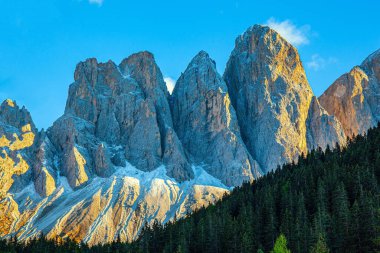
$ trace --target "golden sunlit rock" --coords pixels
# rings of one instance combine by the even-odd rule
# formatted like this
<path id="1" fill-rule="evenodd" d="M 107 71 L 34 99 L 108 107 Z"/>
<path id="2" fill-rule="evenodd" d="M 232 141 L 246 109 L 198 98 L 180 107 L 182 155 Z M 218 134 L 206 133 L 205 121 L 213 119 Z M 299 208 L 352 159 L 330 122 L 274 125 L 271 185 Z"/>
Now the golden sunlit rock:
<path id="1" fill-rule="evenodd" d="M 87 182 L 88 178 L 87 174 L 85 170 L 86 161 L 84 157 L 81 154 L 75 146 L 73 149 L 76 162 L 78 168 L 77 173 L 77 178 L 76 176 L 77 181 L 76 182 L 76 186 L 78 186 L 86 182 Z"/>
<path id="2" fill-rule="evenodd" d="M 15 107 L 15 105 L 14 101 L 10 99 L 6 99 L 6 104 L 11 107 Z"/>

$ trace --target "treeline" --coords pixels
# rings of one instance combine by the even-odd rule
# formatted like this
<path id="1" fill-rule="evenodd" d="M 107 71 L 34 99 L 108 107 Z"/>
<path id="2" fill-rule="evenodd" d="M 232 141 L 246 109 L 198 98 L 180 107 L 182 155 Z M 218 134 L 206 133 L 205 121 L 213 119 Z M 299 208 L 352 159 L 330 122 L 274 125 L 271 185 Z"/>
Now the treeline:
<path id="1" fill-rule="evenodd" d="M 67 241 L 62 244 L 42 238 L 33 240 L 26 244 L 21 244 L 14 240 L 0 242 L 0 252 L 142 252 L 146 253 L 175 252 L 213 252 L 286 252 L 286 246 L 293 252 L 380 252 L 380 220 L 379 191 L 380 163 L 380 126 L 369 130 L 367 134 L 348 141 L 348 145 L 344 147 L 328 148 L 324 152 L 320 149 L 314 150 L 299 159 L 297 164 L 288 164 L 266 175 L 252 184 L 244 184 L 215 204 L 199 210 L 183 219 L 163 225 L 156 222 L 152 225 L 144 228 L 139 239 L 131 244 L 118 242 L 90 248 Z M 53 251 L 45 251 L 50 247 L 54 247 Z"/>

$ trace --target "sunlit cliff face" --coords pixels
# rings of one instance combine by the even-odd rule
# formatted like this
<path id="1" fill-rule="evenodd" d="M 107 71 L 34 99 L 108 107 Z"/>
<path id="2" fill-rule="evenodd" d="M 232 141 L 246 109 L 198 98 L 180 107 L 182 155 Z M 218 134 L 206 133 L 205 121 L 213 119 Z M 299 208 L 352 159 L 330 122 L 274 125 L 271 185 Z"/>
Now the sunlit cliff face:
<path id="1" fill-rule="evenodd" d="M 30 167 L 26 161 L 25 161 L 21 152 L 18 152 L 26 148 L 30 147 L 34 144 L 35 134 L 31 130 L 30 124 L 27 124 L 20 129 L 22 133 L 20 137 L 17 133 L 13 133 L 12 137 L 8 139 L 6 135 L 3 135 L 0 139 L 0 147 L 2 155 L 0 157 L 0 196 L 4 196 L 8 191 L 12 185 L 13 181 L 13 175 L 19 175 L 23 174 L 28 171 Z"/>
<path id="2" fill-rule="evenodd" d="M 28 111 L 11 100 L 4 101 L 0 108 L 0 236 L 16 236 L 23 241 L 43 233 L 49 238 L 69 238 L 92 245 L 116 240 L 129 241 L 137 237 L 145 223 L 163 222 L 182 217 L 193 210 L 217 201 L 234 187 L 255 179 L 285 162 L 297 161 L 299 155 L 315 148 L 344 144 L 346 139 L 340 120 L 347 112 L 356 117 L 354 123 L 342 121 L 343 125 L 359 128 L 355 122 L 364 127 L 371 125 L 378 109 L 380 102 L 375 95 L 380 94 L 376 81 L 379 74 L 379 61 L 372 59 L 333 87 L 334 107 L 340 107 L 335 111 L 324 110 L 322 102 L 327 100 L 315 98 L 309 85 L 297 50 L 272 29 L 256 25 L 237 38 L 223 77 L 216 71 L 216 64 L 206 52 L 201 51 L 192 60 L 177 82 L 172 94 L 168 94 L 162 74 L 151 53 L 147 52 L 136 53 L 125 59 L 118 65 L 111 61 L 102 64 L 94 58 L 78 63 L 70 89 L 65 112 L 47 131 L 37 130 Z"/>
<path id="3" fill-rule="evenodd" d="M 99 141 L 90 133 L 76 129 L 78 125 L 71 126 L 63 123 L 61 129 L 69 128 L 62 137 L 62 144 L 67 146 L 64 158 L 75 170 L 65 172 L 58 152 L 44 131 L 37 133 L 32 123 L 20 124 L 30 120 L 24 108 L 20 110 L 14 101 L 8 100 L 3 103 L 0 113 L 0 185 L 1 189 L 0 204 L 0 236 L 17 235 L 21 241 L 37 236 L 42 231 L 50 238 L 63 238 L 68 237 L 78 242 L 82 241 L 91 244 L 115 240 L 118 236 L 124 241 L 133 240 L 146 222 L 151 223 L 156 219 L 160 222 L 166 222 L 175 217 L 179 218 L 191 211 L 214 202 L 228 192 L 229 188 L 200 168 L 192 168 L 195 178 L 182 183 L 168 176 L 166 166 L 161 166 L 150 172 L 144 172 L 127 163 L 119 166 L 114 165 L 109 175 L 97 170 L 98 176 L 87 159 L 89 151 L 78 143 L 70 144 L 70 134 L 74 135 L 78 130 L 90 141 Z M 109 153 L 122 148 L 119 146 L 110 148 L 106 142 L 95 143 L 98 170 L 106 170 L 110 161 Z M 169 132 L 168 144 L 175 142 L 173 134 Z M 88 125 L 85 121 L 73 123 Z M 58 130 L 56 134 L 63 134 Z"/>
<path id="4" fill-rule="evenodd" d="M 15 129 L 17 132 L 3 134 L 0 139 L 0 225 L 0 236 L 8 234 L 15 219 L 17 219 L 20 214 L 18 208 L 17 203 L 13 201 L 8 193 L 14 182 L 14 176 L 20 176 L 30 170 L 30 166 L 24 157 L 25 153 L 23 151 L 33 145 L 35 140 L 35 135 L 32 131 L 30 124 L 26 124 L 19 129 Z M 15 107 L 13 100 L 7 100 L 6 104 L 11 107 Z"/>

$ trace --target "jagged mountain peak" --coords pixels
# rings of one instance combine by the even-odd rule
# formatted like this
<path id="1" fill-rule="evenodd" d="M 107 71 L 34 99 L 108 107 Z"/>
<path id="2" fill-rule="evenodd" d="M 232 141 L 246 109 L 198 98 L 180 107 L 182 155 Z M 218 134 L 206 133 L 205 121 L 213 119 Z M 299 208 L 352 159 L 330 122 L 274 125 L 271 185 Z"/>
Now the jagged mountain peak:
<path id="1" fill-rule="evenodd" d="M 285 50 L 287 51 L 288 56 L 294 56 L 299 61 L 299 57 L 297 49 L 284 38 L 276 31 L 267 26 L 259 25 L 257 24 L 250 27 L 241 35 L 236 38 L 235 43 L 235 52 L 242 52 L 246 51 L 247 53 L 251 54 L 256 51 L 265 50 L 261 53 L 266 53 L 268 58 L 278 54 Z"/>
<path id="2" fill-rule="evenodd" d="M 163 78 L 161 71 L 156 62 L 153 54 L 147 51 L 143 51 L 131 55 L 123 60 L 119 65 L 119 67 L 123 75 L 135 79 L 143 90 L 146 96 L 151 96 L 158 92 L 163 92 L 166 97 L 170 96 Z"/>
<path id="3" fill-rule="evenodd" d="M 116 64 L 112 60 L 102 63 L 93 57 L 78 63 L 74 75 L 74 81 L 70 86 L 65 112 L 47 131 L 34 134 L 24 124 L 32 121 L 27 109 L 21 109 L 12 101 L 3 102 L 0 109 L 0 133 L 5 132 L 6 137 L 1 137 L 3 154 L 10 154 L 0 156 L 0 170 L 11 172 L 0 175 L 1 193 L 7 196 L 6 201 L 0 201 L 0 216 L 11 217 L 4 226 L 0 226 L 0 235 L 13 234 L 25 239 L 35 236 L 41 231 L 51 238 L 62 236 L 93 244 L 113 240 L 120 236 L 123 241 L 135 239 L 145 222 L 152 223 L 154 219 L 165 223 L 176 216 L 181 217 L 191 210 L 216 201 L 231 188 L 256 178 L 284 163 L 297 159 L 300 154 L 318 146 L 324 147 L 336 142 L 342 143 L 345 138 L 339 122 L 326 112 L 312 92 L 296 49 L 276 32 L 268 27 L 256 25 L 237 38 L 223 77 L 217 71 L 215 62 L 204 50 L 195 55 L 177 81 L 173 94 L 169 95 L 160 69 L 152 53 L 146 51 L 135 53 Z M 361 66 L 356 70 L 366 76 L 369 72 Z M 371 85 L 376 75 L 370 75 L 367 79 Z"/>
<path id="4" fill-rule="evenodd" d="M 308 82 L 297 50 L 275 31 L 266 26 L 256 25 L 251 27 L 236 39 L 235 46 L 228 61 L 224 75 L 232 101 L 237 113 L 243 138 L 252 156 L 258 161 L 265 173 L 288 161 L 296 160 L 299 154 L 307 151 L 306 134 L 306 128 L 305 124 L 309 107 L 313 94 Z M 277 156 L 273 154 L 282 154 Z"/>
<path id="5" fill-rule="evenodd" d="M 228 185 L 238 185 L 245 181 L 251 181 L 261 174 L 259 166 L 252 158 L 248 152 L 241 138 L 235 111 L 231 104 L 226 84 L 216 69 L 215 63 L 206 52 L 201 51 L 192 59 L 185 71 L 178 80 L 172 95 L 172 107 L 174 127 L 179 137 L 185 148 L 190 155 L 192 162 L 196 164 L 205 164 L 205 168 L 210 174 L 219 178 Z"/>
<path id="6" fill-rule="evenodd" d="M 203 51 L 198 52 L 192 59 L 188 65 L 185 71 L 190 71 L 191 68 L 195 68 L 199 70 L 197 71 L 205 71 L 208 69 L 209 69 L 214 72 L 217 72 L 216 68 L 216 64 L 214 60 L 211 58 L 207 52 L 202 50 Z"/>
<path id="7" fill-rule="evenodd" d="M 373 53 L 365 59 L 361 65 L 361 66 L 363 69 L 368 75 L 373 77 L 380 81 L 380 49 L 379 49 Z"/>
<path id="8" fill-rule="evenodd" d="M 6 106 L 13 107 L 17 106 L 17 105 L 16 101 L 12 101 L 14 100 L 7 98 L 9 99 L 7 99 L 2 102 L 2 106 Z"/>
<path id="9" fill-rule="evenodd" d="M 347 73 L 341 76 L 321 95 L 319 99 L 322 105 L 331 115 L 335 115 L 342 124 L 346 135 L 350 137 L 355 135 L 364 133 L 369 128 L 377 124 L 380 119 L 380 96 L 380 50 L 377 50 L 365 59 L 361 65 L 353 68 Z"/>
<path id="10" fill-rule="evenodd" d="M 5 99 L 2 103 L 0 107 L 0 121 L 4 123 L 12 126 L 20 130 L 27 125 L 29 125 L 30 130 L 28 131 L 33 131 L 34 133 L 38 132 L 37 128 L 36 128 L 31 116 L 30 112 L 29 112 L 24 105 L 21 109 L 16 102 L 16 101 L 9 99 Z"/>
<path id="11" fill-rule="evenodd" d="M 183 85 L 194 85 L 194 92 L 206 89 L 216 88 L 220 88 L 223 92 L 227 92 L 227 88 L 219 73 L 217 72 L 215 60 L 211 59 L 208 53 L 204 51 L 201 51 L 195 55 L 191 60 L 186 69 L 184 73 L 182 73 L 174 88 L 172 95 L 173 97 L 177 96 L 179 91 L 184 89 Z M 182 79 L 190 76 L 197 79 L 190 82 L 183 82 Z M 211 82 L 207 80 L 211 78 L 217 79 Z"/>
<path id="12" fill-rule="evenodd" d="M 202 50 L 198 52 L 192 59 L 189 65 L 197 64 L 198 63 L 202 61 L 209 61 L 214 63 L 215 65 L 215 61 L 212 60 L 207 52 L 203 50 Z"/>
<path id="13" fill-rule="evenodd" d="M 289 43 L 274 30 L 266 26 L 254 25 L 246 30 L 243 34 L 237 37 L 234 48 L 227 63 L 224 78 L 227 84 L 232 103 L 236 111 L 243 139 L 253 158 L 257 160 L 265 173 L 286 162 L 296 161 L 301 153 L 306 153 L 309 147 L 327 144 L 319 140 L 324 137 L 307 138 L 309 129 L 307 121 L 311 102 L 314 95 L 306 77 L 305 71 L 296 48 Z M 311 135 L 320 135 L 326 127 L 323 122 L 319 122 L 327 117 L 312 117 L 320 127 Z M 334 130 L 339 131 L 339 127 L 333 127 L 327 145 L 341 141 L 340 134 L 335 134 Z M 323 112 L 319 107 L 317 111 Z M 330 122 L 336 122 L 332 118 Z"/>

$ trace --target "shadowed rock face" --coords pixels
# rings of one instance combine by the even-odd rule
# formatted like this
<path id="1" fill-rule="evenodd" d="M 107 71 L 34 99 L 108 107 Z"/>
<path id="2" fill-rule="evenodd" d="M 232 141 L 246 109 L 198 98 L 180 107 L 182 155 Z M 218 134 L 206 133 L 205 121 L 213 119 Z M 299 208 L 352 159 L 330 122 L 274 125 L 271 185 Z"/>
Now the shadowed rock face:
<path id="1" fill-rule="evenodd" d="M 156 219 L 161 222 L 166 222 L 175 217 L 181 217 L 191 211 L 220 199 L 229 189 L 217 179 L 207 173 L 203 168 L 190 166 L 185 151 L 174 129 L 168 100 L 169 96 L 160 71 L 151 53 L 143 52 L 128 57 L 118 66 L 112 62 L 98 63 L 96 59 L 89 59 L 78 64 L 74 77 L 75 81 L 70 87 L 65 113 L 46 132 L 42 131 L 38 133 L 26 109 L 19 109 L 13 101 L 7 99 L 2 106 L 0 113 L 0 133 L 5 134 L 1 139 L 0 173 L 0 184 L 1 188 L 0 205 L 0 236 L 15 234 L 22 240 L 35 236 L 41 231 L 49 237 L 67 237 L 92 244 L 114 240 L 119 236 L 123 241 L 135 239 L 145 222 L 151 223 Z"/>
<path id="2" fill-rule="evenodd" d="M 134 54 L 121 62 L 120 68 L 125 75 L 129 75 L 139 83 L 145 97 L 149 99 L 153 102 L 157 115 L 157 122 L 161 137 L 162 160 L 167 167 L 168 175 L 182 181 L 193 177 L 193 174 L 184 151 L 182 145 L 173 129 L 173 125 L 169 102 L 169 94 L 161 72 L 155 62 L 152 54 L 148 52 L 141 52 L 143 53 Z"/>
<path id="3" fill-rule="evenodd" d="M 96 59 L 89 59 L 85 62 L 79 63 L 75 72 L 75 82 L 70 86 L 69 95 L 64 116 L 54 124 L 49 133 L 62 153 L 62 161 L 71 186 L 76 187 L 81 185 L 87 181 L 88 175 L 95 174 L 103 176 L 113 174 L 113 166 L 122 166 L 126 159 L 139 169 L 145 171 L 150 171 L 165 163 L 168 167 L 168 175 L 180 181 L 187 180 L 192 177 L 192 171 L 182 147 L 175 133 L 172 129 L 173 125 L 168 100 L 168 93 L 161 73 L 154 60 L 153 55 L 147 52 L 131 55 L 118 66 L 110 61 L 106 63 L 97 63 Z"/>
<path id="4" fill-rule="evenodd" d="M 380 49 L 367 58 L 362 64 L 362 65 L 354 67 L 350 72 L 343 75 L 334 82 L 319 98 L 321 105 L 331 114 L 336 116 L 342 124 L 346 135 L 350 137 L 354 135 L 363 133 L 369 128 L 375 125 L 380 119 Z"/>
<path id="5" fill-rule="evenodd" d="M 217 73 L 214 61 L 203 50 L 194 58 L 177 82 L 173 95 L 169 95 L 160 70 L 150 52 L 141 52 L 130 56 L 117 65 L 111 61 L 101 64 L 95 59 L 89 59 L 78 64 L 74 76 L 74 83 L 70 85 L 65 112 L 46 132 L 37 130 L 28 111 L 7 99 L 0 107 L 0 236 L 16 235 L 22 240 L 37 236 L 41 231 L 51 238 L 66 237 L 92 244 L 114 241 L 119 237 L 124 241 L 135 239 L 145 222 L 152 223 L 155 219 L 164 223 L 175 217 L 179 218 L 191 211 L 214 202 L 230 191 L 230 186 L 240 185 L 244 181 L 251 181 L 279 164 L 296 159 L 298 155 L 314 147 L 344 143 L 349 124 L 358 131 L 372 125 L 378 118 L 378 107 L 379 53 L 372 54 L 349 78 L 349 85 L 339 88 L 333 94 L 345 94 L 346 90 L 351 90 L 345 101 L 323 99 L 326 105 L 339 105 L 333 116 L 328 114 L 311 91 L 296 49 L 268 27 L 253 26 L 237 39 L 223 78 Z M 356 113 L 342 124 L 337 120 L 352 111 Z"/>
<path id="6" fill-rule="evenodd" d="M 255 177 L 259 176 L 260 170 L 257 164 L 248 152 L 241 138 L 235 111 L 231 104 L 226 84 L 216 70 L 215 63 L 206 52 L 202 51 L 195 56 L 177 82 L 172 95 L 172 106 L 174 126 L 179 138 L 190 155 L 194 163 L 201 164 L 205 164 L 208 172 L 216 177 L 221 179 L 228 185 L 239 185 L 244 181 L 252 181 Z"/>
<path id="7" fill-rule="evenodd" d="M 307 138 L 308 150 L 316 149 L 316 148 L 320 147 L 324 150 L 328 146 L 333 147 L 337 143 L 341 145 L 345 143 L 346 139 L 343 128 L 340 123 L 335 116 L 328 114 L 325 110 L 319 103 L 317 97 L 313 96 L 310 106 L 307 120 L 306 124 L 307 130 Z"/>

